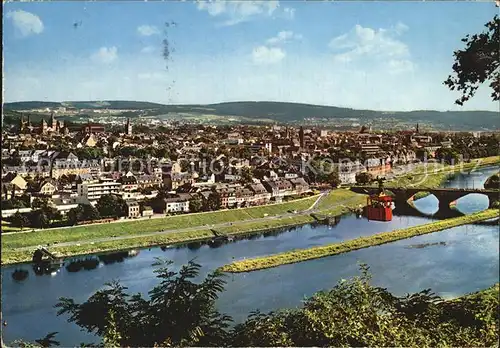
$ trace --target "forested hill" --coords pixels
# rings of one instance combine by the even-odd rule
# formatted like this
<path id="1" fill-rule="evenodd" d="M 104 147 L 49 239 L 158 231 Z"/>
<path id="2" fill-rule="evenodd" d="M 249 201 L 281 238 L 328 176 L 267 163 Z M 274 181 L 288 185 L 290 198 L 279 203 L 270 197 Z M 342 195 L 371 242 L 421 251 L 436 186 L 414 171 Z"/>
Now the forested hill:
<path id="1" fill-rule="evenodd" d="M 32 101 L 25 101 L 21 102 L 4 103 L 4 108 L 8 110 L 16 110 L 39 109 L 46 108 L 69 107 L 74 107 L 80 109 L 102 109 L 106 108 L 111 109 L 129 109 L 133 110 L 148 109 L 155 109 L 167 106 L 166 105 L 148 102 L 130 101 L 78 101 L 56 102 Z"/>
<path id="2" fill-rule="evenodd" d="M 429 124 L 438 124 L 445 127 L 461 129 L 465 128 L 474 129 L 500 129 L 500 118 L 497 112 L 485 111 L 448 111 L 444 112 L 429 110 L 402 112 L 388 112 L 368 110 L 359 110 L 348 108 L 295 103 L 258 101 L 254 102 L 233 102 L 203 105 L 167 105 L 155 103 L 134 101 L 73 101 L 61 103 L 31 101 L 27 102 L 4 103 L 4 110 L 17 110 L 65 106 L 72 106 L 77 108 L 100 109 L 154 110 L 147 115 L 157 114 L 180 113 L 195 115 L 213 115 L 237 117 L 242 117 L 246 119 L 270 119 L 279 122 L 295 122 L 307 119 L 323 119 L 327 120 L 344 119 L 355 119 L 361 123 L 384 119 L 393 119 L 397 122 L 412 123 L 422 122 Z"/>

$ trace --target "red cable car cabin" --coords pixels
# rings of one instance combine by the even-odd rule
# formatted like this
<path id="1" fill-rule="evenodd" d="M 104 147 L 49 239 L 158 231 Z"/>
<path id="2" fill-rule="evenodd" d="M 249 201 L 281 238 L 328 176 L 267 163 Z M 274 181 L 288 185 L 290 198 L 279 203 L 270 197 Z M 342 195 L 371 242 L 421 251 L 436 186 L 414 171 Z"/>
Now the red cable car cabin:
<path id="1" fill-rule="evenodd" d="M 379 194 L 372 195 L 367 198 L 366 217 L 367 215 L 368 220 L 383 221 L 392 221 L 392 197 L 389 196 L 382 193 Z"/>

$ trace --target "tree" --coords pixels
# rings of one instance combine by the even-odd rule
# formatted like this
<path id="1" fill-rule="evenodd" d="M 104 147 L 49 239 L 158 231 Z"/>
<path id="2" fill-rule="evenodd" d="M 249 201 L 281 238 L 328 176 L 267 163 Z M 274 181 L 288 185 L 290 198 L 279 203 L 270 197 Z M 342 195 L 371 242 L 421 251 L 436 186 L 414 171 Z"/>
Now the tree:
<path id="1" fill-rule="evenodd" d="M 37 209 L 41 211 L 45 215 L 48 220 L 48 221 L 55 220 L 61 220 L 62 216 L 60 212 L 54 207 L 50 205 L 49 200 L 45 197 L 41 197 L 43 198 L 36 197 L 33 201 L 31 205 L 33 209 Z"/>
<path id="2" fill-rule="evenodd" d="M 97 291 L 86 303 L 78 304 L 67 298 L 61 298 L 57 305 L 58 315 L 65 314 L 69 315 L 68 322 L 74 322 L 83 329 L 103 337 L 108 346 L 116 344 L 130 347 L 147 346 L 152 347 L 156 344 L 163 346 L 218 346 L 229 340 L 228 326 L 231 318 L 218 312 L 216 308 L 216 301 L 225 284 L 222 273 L 218 271 L 212 272 L 200 282 L 193 281 L 199 274 L 201 266 L 191 261 L 176 272 L 170 269 L 172 261 L 158 261 L 154 266 L 159 268 L 154 271 L 161 283 L 150 290 L 146 299 L 141 294 L 129 295 L 126 288 L 115 282 L 107 284 L 107 288 Z"/>
<path id="3" fill-rule="evenodd" d="M 429 151 L 426 149 L 424 148 L 420 148 L 415 151 L 416 158 L 420 160 L 420 161 L 424 161 L 430 158 L 431 157 Z"/>
<path id="4" fill-rule="evenodd" d="M 71 225 L 75 225 L 77 222 L 82 221 L 96 220 L 99 219 L 99 211 L 93 206 L 89 204 L 80 204 L 75 208 L 69 210 L 67 215 L 69 221 Z"/>
<path id="5" fill-rule="evenodd" d="M 18 152 L 16 151 L 15 153 L 11 155 L 11 157 L 2 160 L 2 161 L 4 165 L 15 166 L 19 166 L 22 164 L 21 157 L 20 157 Z"/>
<path id="6" fill-rule="evenodd" d="M 42 347 L 46 347 L 59 346 L 60 344 L 60 342 L 54 339 L 54 338 L 58 332 L 52 332 L 48 334 L 43 338 L 34 341 L 37 343 Z"/>
<path id="7" fill-rule="evenodd" d="M 8 200 L 2 201 L 2 209 L 8 210 L 9 209 L 22 208 L 26 208 L 26 205 L 24 201 L 16 197 L 14 197 Z"/>
<path id="8" fill-rule="evenodd" d="M 200 197 L 198 195 L 194 195 L 189 201 L 189 208 L 190 212 L 199 212 L 202 210 L 203 206 L 203 204 Z"/>
<path id="9" fill-rule="evenodd" d="M 373 181 L 373 177 L 370 173 L 366 172 L 363 172 L 356 174 L 355 179 L 357 183 L 362 185 L 370 183 Z"/>
<path id="10" fill-rule="evenodd" d="M 188 172 L 190 168 L 190 162 L 187 160 L 184 159 L 180 161 L 181 171 L 184 172 Z"/>
<path id="11" fill-rule="evenodd" d="M 242 183 L 245 184 L 251 183 L 253 178 L 253 171 L 251 167 L 243 167 L 241 170 L 241 175 L 240 173 Z"/>
<path id="12" fill-rule="evenodd" d="M 68 222 L 69 220 L 70 225 L 74 225 L 81 221 L 81 217 L 83 216 L 83 208 L 81 204 L 80 203 L 77 207 L 73 208 L 70 209 L 67 214 Z"/>
<path id="13" fill-rule="evenodd" d="M 34 340 L 36 343 L 27 342 L 23 340 L 16 340 L 13 342 L 13 346 L 17 347 L 26 348 L 31 348 L 48 347 L 59 346 L 60 342 L 54 339 L 58 332 L 52 332 L 48 334 L 43 338 Z"/>
<path id="14" fill-rule="evenodd" d="M 327 180 L 329 184 L 333 187 L 337 187 L 341 185 L 341 182 L 338 171 L 339 170 L 335 169 L 328 175 L 328 179 Z"/>
<path id="15" fill-rule="evenodd" d="M 49 205 L 48 200 L 48 199 L 44 197 L 40 198 L 41 197 L 36 197 L 32 202 L 31 204 L 31 208 L 34 209 L 40 209 L 45 208 Z"/>
<path id="16" fill-rule="evenodd" d="M 127 207 L 125 201 L 121 198 L 115 195 L 110 194 L 104 195 L 100 197 L 96 205 L 96 208 L 100 216 L 105 217 L 116 217 L 125 216 L 127 213 Z"/>
<path id="17" fill-rule="evenodd" d="M 48 226 L 50 221 L 49 219 L 43 210 L 40 209 L 35 211 L 30 214 L 30 224 L 35 227 L 40 228 L 44 228 Z"/>
<path id="18" fill-rule="evenodd" d="M 96 220 L 100 218 L 99 213 L 99 212 L 95 207 L 90 204 L 82 204 L 82 208 L 83 208 L 82 212 L 82 216 L 84 220 Z"/>
<path id="19" fill-rule="evenodd" d="M 11 221 L 14 226 L 22 228 L 21 229 L 21 230 L 25 227 L 29 225 L 30 222 L 28 218 L 25 214 L 21 214 L 18 210 L 12 217 L 12 219 Z"/>
<path id="20" fill-rule="evenodd" d="M 120 347 L 120 342 L 122 337 L 117 329 L 116 325 L 116 321 L 114 313 L 114 310 L 111 309 L 108 313 L 107 324 L 103 337 L 103 348 L 113 348 Z"/>
<path id="21" fill-rule="evenodd" d="M 497 14 L 493 19 L 484 26 L 488 29 L 480 34 L 468 35 L 461 41 L 466 44 L 466 48 L 454 52 L 455 62 L 452 68 L 453 72 L 444 83 L 451 90 L 457 90 L 463 95 L 454 102 L 460 106 L 473 97 L 480 85 L 486 81 L 490 82 L 489 86 L 492 90 L 491 96 L 494 101 L 500 100 L 500 29 L 500 20 Z"/>
<path id="22" fill-rule="evenodd" d="M 499 174 L 495 174 L 488 178 L 484 184 L 484 188 L 487 189 L 500 189 L 500 172 Z"/>
<path id="23" fill-rule="evenodd" d="M 220 209 L 222 204 L 220 195 L 217 191 L 213 190 L 209 195 L 205 202 L 204 210 L 207 211 L 213 211 L 218 210 Z"/>
<path id="24" fill-rule="evenodd" d="M 458 153 L 454 149 L 448 148 L 439 148 L 436 152 L 436 158 L 449 164 L 457 164 L 460 158 Z"/>

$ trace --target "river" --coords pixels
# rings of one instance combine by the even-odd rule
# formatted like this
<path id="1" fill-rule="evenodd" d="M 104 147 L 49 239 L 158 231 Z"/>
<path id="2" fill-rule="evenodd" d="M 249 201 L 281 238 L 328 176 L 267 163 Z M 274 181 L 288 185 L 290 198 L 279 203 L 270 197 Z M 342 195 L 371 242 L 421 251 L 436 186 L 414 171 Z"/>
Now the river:
<path id="1" fill-rule="evenodd" d="M 373 277 L 373 282 L 399 295 L 430 288 L 443 297 L 453 297 L 488 287 L 498 281 L 499 267 L 499 235 L 498 226 L 466 225 L 439 232 L 330 257 L 249 273 L 229 275 L 225 291 L 218 301 L 219 309 L 233 316 L 235 321 L 243 321 L 250 311 L 257 309 L 264 311 L 299 306 L 302 299 L 320 290 L 331 288 L 341 279 L 357 275 L 360 261 L 369 264 Z M 173 260 L 175 269 L 193 258 L 203 266 L 202 275 L 224 264 L 234 260 L 330 243 L 429 222 L 431 218 L 410 216 L 395 216 L 391 222 L 372 222 L 349 215 L 341 218 L 335 226 L 307 225 L 276 233 L 255 236 L 230 243 L 215 248 L 204 245 L 193 247 L 154 248 L 141 250 L 137 256 L 110 264 L 100 263 L 96 269 L 70 272 L 63 267 L 54 275 L 35 276 L 29 264 L 2 267 L 2 306 L 3 318 L 9 324 L 3 329 L 5 342 L 11 342 L 16 339 L 34 340 L 54 331 L 59 331 L 57 338 L 63 346 L 73 346 L 83 342 L 95 342 L 99 339 L 82 331 L 74 324 L 67 322 L 65 316 L 56 316 L 54 305 L 60 297 L 69 297 L 78 302 L 84 301 L 107 282 L 117 279 L 129 288 L 129 293 L 146 292 L 158 283 L 151 265 L 156 257 Z M 480 188 L 488 177 L 498 171 L 498 167 L 480 168 L 476 173 L 459 175 L 442 186 L 463 188 L 470 187 Z M 471 213 L 485 209 L 488 204 L 487 196 L 471 194 L 458 200 L 457 207 L 462 213 Z M 431 214 L 437 210 L 438 202 L 434 196 L 428 196 L 415 202 L 416 207 L 422 212 Z M 31 274 L 23 281 L 15 281 L 11 276 L 13 271 L 19 268 L 27 269 Z"/>

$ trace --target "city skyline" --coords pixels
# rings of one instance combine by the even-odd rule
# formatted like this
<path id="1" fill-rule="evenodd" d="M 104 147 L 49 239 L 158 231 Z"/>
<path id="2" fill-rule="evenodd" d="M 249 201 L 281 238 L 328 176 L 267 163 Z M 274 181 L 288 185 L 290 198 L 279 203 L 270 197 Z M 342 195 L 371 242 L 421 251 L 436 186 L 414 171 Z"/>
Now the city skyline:
<path id="1" fill-rule="evenodd" d="M 459 93 L 449 91 L 442 83 L 451 71 L 454 50 L 462 48 L 464 35 L 481 32 L 496 12 L 494 3 L 352 2 L 321 2 L 251 1 L 245 2 L 131 2 L 117 4 L 107 2 L 75 3 L 6 3 L 4 15 L 4 101 L 9 102 L 30 100 L 49 101 L 90 100 L 139 100 L 170 104 L 206 104 L 222 102 L 260 100 L 303 103 L 376 110 L 483 110 L 498 111 L 498 104 L 491 101 L 489 90 L 483 85 L 476 96 L 462 108 L 453 104 Z M 167 62 L 162 56 L 162 42 L 166 34 L 170 43 L 171 59 Z"/>

